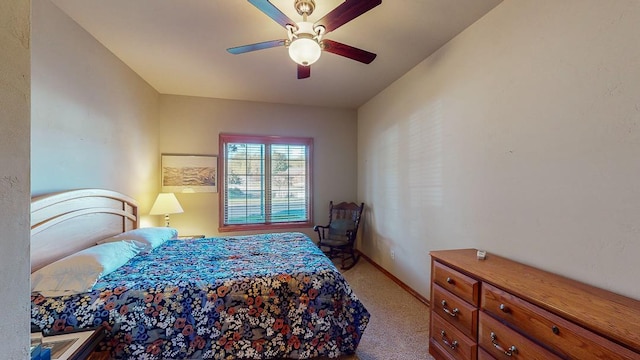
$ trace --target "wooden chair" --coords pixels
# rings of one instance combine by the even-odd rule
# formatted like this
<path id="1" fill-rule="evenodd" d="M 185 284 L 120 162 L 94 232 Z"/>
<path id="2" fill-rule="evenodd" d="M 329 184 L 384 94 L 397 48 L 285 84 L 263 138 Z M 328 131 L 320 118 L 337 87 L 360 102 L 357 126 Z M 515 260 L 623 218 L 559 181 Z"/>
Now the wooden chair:
<path id="1" fill-rule="evenodd" d="M 358 261 L 360 256 L 355 253 L 355 243 L 358 229 L 361 217 L 364 207 L 364 203 L 358 204 L 351 202 L 342 202 L 336 205 L 331 200 L 329 208 L 329 222 L 326 226 L 318 225 L 314 226 L 314 231 L 318 233 L 319 242 L 318 243 L 319 248 L 330 258 L 341 257 L 341 269 L 347 270 L 353 267 Z"/>

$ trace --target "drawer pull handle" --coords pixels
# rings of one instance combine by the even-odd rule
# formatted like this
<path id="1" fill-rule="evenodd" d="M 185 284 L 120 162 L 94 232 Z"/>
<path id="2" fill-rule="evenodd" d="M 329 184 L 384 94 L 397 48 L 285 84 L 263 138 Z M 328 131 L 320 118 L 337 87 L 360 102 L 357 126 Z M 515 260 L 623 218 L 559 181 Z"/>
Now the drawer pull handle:
<path id="1" fill-rule="evenodd" d="M 554 325 L 552 327 L 552 332 L 556 335 L 558 335 L 560 331 L 558 327 Z"/>
<path id="2" fill-rule="evenodd" d="M 495 333 L 493 332 L 492 331 L 490 335 L 492 343 L 495 348 L 502 352 L 506 355 L 510 357 L 514 354 L 517 353 L 517 348 L 514 346 L 509 347 L 506 351 L 501 345 L 497 343 L 497 337 Z"/>
<path id="3" fill-rule="evenodd" d="M 445 331 L 443 329 L 441 332 L 442 340 L 442 342 L 447 346 L 453 350 L 455 350 L 458 346 L 458 341 L 455 340 L 451 342 L 447 340 Z"/>
<path id="4" fill-rule="evenodd" d="M 456 283 L 455 282 L 452 278 L 448 277 L 447 277 L 446 281 L 447 283 L 452 285 Z"/>
<path id="5" fill-rule="evenodd" d="M 499 309 L 505 313 L 509 313 L 510 311 L 510 309 L 504 304 L 500 304 L 499 307 Z"/>
<path id="6" fill-rule="evenodd" d="M 446 300 L 443 299 L 441 303 L 443 308 L 443 311 L 452 317 L 456 317 L 459 312 L 459 309 L 457 308 L 453 308 L 455 309 L 451 310 L 448 309 Z"/>

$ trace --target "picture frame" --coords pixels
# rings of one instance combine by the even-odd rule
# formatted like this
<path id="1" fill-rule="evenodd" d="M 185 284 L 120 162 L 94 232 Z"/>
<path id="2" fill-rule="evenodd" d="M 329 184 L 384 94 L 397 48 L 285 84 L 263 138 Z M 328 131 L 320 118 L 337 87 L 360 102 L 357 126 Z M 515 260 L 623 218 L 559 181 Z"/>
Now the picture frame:
<path id="1" fill-rule="evenodd" d="M 211 155 L 185 155 L 161 154 L 161 184 L 162 192 L 176 192 L 187 193 L 210 192 L 217 192 L 218 175 L 217 166 L 217 156 Z"/>

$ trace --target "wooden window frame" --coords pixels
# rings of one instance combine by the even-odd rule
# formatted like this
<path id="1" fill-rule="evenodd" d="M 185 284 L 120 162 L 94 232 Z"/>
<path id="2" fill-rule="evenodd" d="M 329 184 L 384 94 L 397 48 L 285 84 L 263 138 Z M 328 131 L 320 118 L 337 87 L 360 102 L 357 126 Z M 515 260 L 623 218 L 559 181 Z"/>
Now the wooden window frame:
<path id="1" fill-rule="evenodd" d="M 313 188 L 312 184 L 313 142 L 313 138 L 303 137 L 269 136 L 234 134 L 227 134 L 221 133 L 219 136 L 219 158 L 220 162 L 219 167 L 219 192 L 220 196 L 219 203 L 219 232 L 248 231 L 256 231 L 301 228 L 313 226 Z M 227 160 L 226 143 L 244 143 L 270 145 L 305 145 L 307 150 L 306 159 L 306 209 L 307 217 L 306 221 L 278 222 L 271 222 L 247 224 L 225 224 L 225 218 L 226 210 L 225 206 L 228 186 L 227 181 Z M 265 157 L 265 163 L 269 163 L 270 154 Z M 267 186 L 264 190 L 269 190 Z M 271 174 L 265 174 L 266 177 Z"/>

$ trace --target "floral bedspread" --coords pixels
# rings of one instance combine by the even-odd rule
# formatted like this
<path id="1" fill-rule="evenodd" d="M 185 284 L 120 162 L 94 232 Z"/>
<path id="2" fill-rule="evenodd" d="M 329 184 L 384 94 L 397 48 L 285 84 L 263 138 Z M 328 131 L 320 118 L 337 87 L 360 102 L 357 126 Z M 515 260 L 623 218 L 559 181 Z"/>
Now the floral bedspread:
<path id="1" fill-rule="evenodd" d="M 46 333 L 93 327 L 106 323 L 111 334 L 101 346 L 117 359 L 262 359 L 291 358 L 304 359 L 319 356 L 335 357 L 355 352 L 370 315 L 333 264 L 304 233 L 279 233 L 272 234 L 169 241 L 149 254 L 136 256 L 124 266 L 101 279 L 91 292 L 79 295 L 47 298 L 37 294 L 32 295 L 32 324 L 40 327 Z"/>

